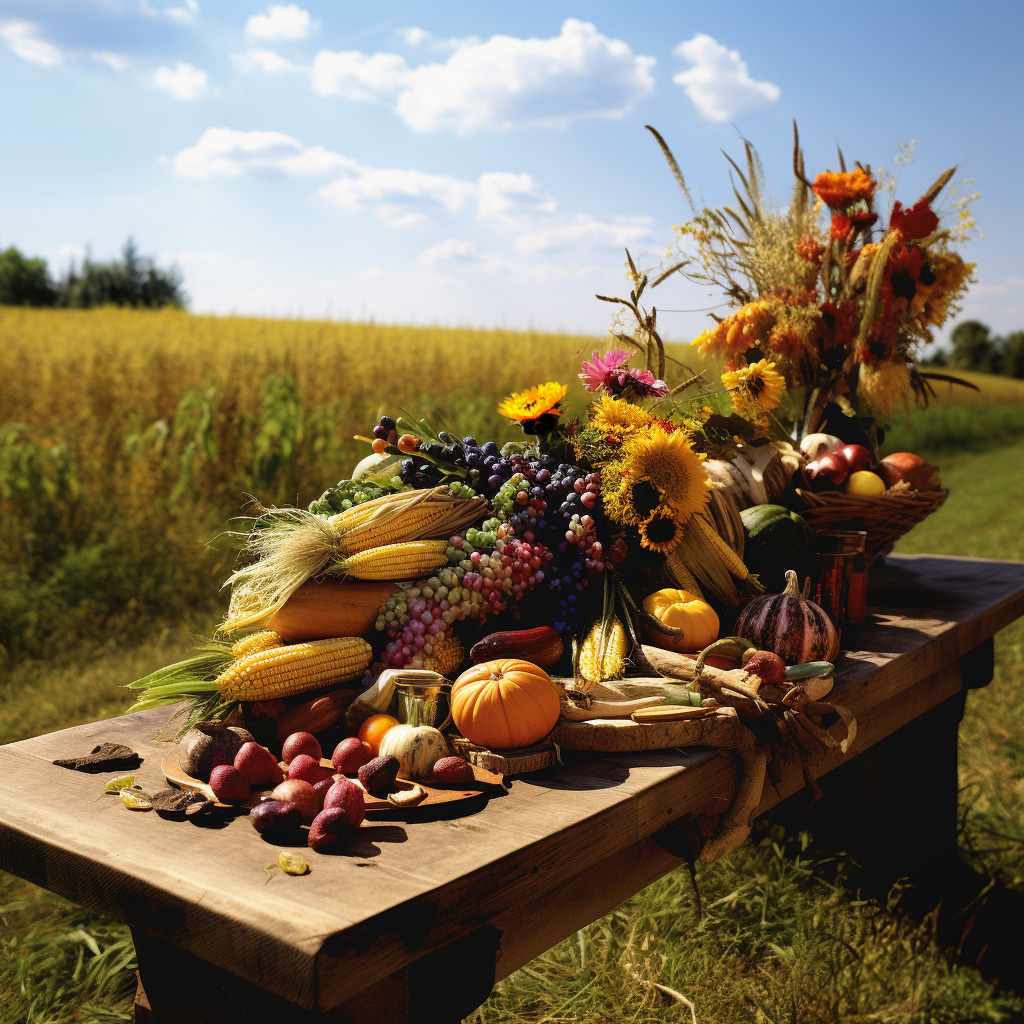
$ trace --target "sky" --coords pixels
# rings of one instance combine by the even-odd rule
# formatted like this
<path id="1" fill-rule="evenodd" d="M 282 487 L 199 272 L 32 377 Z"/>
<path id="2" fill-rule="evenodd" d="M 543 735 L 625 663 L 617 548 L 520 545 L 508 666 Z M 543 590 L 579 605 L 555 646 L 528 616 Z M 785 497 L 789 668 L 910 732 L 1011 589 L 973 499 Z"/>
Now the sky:
<path id="1" fill-rule="evenodd" d="M 161 264 L 181 267 L 192 311 L 604 333 L 610 310 L 593 295 L 625 290 L 624 249 L 646 268 L 658 266 L 688 208 L 645 125 L 655 125 L 673 148 L 692 192 L 715 206 L 732 199 L 724 151 L 738 157 L 746 138 L 757 148 L 774 194 L 784 202 L 791 186 L 792 121 L 798 121 L 809 173 L 838 168 L 837 143 L 848 159 L 892 170 L 900 147 L 915 142 L 914 161 L 902 169 L 897 197 L 912 203 L 943 169 L 957 164 L 961 190 L 980 194 L 973 207 L 982 233 L 964 251 L 978 275 L 960 318 L 980 318 L 999 334 L 1024 327 L 1024 190 L 1020 189 L 1023 3 L 865 0 L 855 6 L 783 1 L 539 3 L 249 2 L 245 0 L 0 0 L 0 245 L 45 257 L 55 271 L 84 256 L 113 259 L 129 235 Z M 687 340 L 702 330 L 721 295 L 674 278 L 654 293 L 665 337 Z"/>

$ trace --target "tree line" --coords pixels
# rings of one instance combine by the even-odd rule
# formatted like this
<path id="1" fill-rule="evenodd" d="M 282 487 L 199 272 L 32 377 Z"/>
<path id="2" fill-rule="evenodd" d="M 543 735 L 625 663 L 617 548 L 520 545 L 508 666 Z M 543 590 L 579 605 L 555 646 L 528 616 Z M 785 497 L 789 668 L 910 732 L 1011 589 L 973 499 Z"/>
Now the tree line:
<path id="1" fill-rule="evenodd" d="M 123 247 L 120 258 L 105 262 L 85 258 L 80 268 L 73 263 L 59 278 L 52 277 L 46 260 L 39 257 L 28 257 L 12 246 L 0 251 L 0 305 L 71 308 L 83 309 L 109 305 L 128 307 L 158 308 L 167 307 L 184 308 L 187 303 L 182 274 L 177 267 L 166 269 L 157 267 L 153 258 L 140 254 L 133 239 L 129 238 Z"/>
<path id="2" fill-rule="evenodd" d="M 956 325 L 951 334 L 951 351 L 941 350 L 935 353 L 929 361 L 932 365 L 945 365 L 953 368 L 973 370 L 1016 378 L 1024 378 L 1024 330 L 1018 330 L 1003 336 L 993 336 L 988 325 L 976 320 L 967 320 Z"/>

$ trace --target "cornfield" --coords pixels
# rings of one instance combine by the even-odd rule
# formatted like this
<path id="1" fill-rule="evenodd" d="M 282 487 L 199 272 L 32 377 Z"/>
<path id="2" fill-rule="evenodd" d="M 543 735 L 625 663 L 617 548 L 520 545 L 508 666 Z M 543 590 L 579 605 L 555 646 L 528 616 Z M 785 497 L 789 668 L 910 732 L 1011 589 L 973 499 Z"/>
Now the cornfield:
<path id="1" fill-rule="evenodd" d="M 370 432 L 381 413 L 407 409 L 461 434 L 475 432 L 501 440 L 515 435 L 493 408 L 498 397 L 544 379 L 571 380 L 592 342 L 577 337 L 505 332 L 192 316 L 178 311 L 61 311 L 0 308 L 0 558 L 0 643 L 11 657 L 41 654 L 50 641 L 130 632 L 143 619 L 180 616 L 188 608 L 209 607 L 234 553 L 223 526 L 253 495 L 266 504 L 308 504 L 369 451 L 352 436 Z"/>

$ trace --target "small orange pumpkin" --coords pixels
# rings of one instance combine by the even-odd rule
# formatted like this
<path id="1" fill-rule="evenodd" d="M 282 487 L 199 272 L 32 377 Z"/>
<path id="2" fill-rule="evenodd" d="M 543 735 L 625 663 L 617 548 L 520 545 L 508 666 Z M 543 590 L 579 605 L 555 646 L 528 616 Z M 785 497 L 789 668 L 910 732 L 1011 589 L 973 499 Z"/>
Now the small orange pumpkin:
<path id="1" fill-rule="evenodd" d="M 451 693 L 451 711 L 454 724 L 467 739 L 481 746 L 499 750 L 526 746 L 541 740 L 554 726 L 560 714 L 559 689 L 546 672 L 532 663 L 518 659 L 499 659 L 472 666 L 460 675 L 453 685 Z"/>

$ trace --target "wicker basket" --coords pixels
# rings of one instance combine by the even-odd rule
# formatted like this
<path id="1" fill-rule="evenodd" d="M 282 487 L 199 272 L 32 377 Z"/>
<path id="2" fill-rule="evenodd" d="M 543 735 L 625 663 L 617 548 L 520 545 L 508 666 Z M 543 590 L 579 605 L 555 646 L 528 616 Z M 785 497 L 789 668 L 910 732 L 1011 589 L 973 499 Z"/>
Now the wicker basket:
<path id="1" fill-rule="evenodd" d="M 796 492 L 805 507 L 797 510 L 813 530 L 844 529 L 864 530 L 867 534 L 865 549 L 869 559 L 880 553 L 888 552 L 898 539 L 936 510 L 944 503 L 948 494 L 947 490 L 940 490 L 868 497 L 855 496 L 836 491 L 816 493 L 797 488 Z"/>

